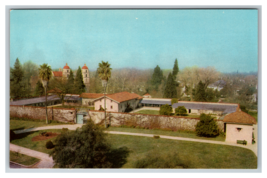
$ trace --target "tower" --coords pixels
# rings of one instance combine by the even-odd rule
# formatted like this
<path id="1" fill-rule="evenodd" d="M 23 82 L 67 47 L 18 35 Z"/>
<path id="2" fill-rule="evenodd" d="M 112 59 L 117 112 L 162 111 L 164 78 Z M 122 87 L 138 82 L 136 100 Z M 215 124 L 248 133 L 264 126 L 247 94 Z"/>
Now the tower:
<path id="1" fill-rule="evenodd" d="M 70 68 L 67 64 L 66 62 L 66 65 L 63 67 L 63 71 L 62 76 L 67 78 L 70 74 Z"/>
<path id="2" fill-rule="evenodd" d="M 89 70 L 87 66 L 86 65 L 85 63 L 84 66 L 82 68 L 83 81 L 86 87 L 86 92 L 89 92 L 90 83 L 89 74 Z"/>

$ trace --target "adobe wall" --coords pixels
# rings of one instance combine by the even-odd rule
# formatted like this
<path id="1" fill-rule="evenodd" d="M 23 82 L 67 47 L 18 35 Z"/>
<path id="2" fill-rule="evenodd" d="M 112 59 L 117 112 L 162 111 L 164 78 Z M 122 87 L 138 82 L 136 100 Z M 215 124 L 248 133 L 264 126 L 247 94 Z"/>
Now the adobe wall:
<path id="1" fill-rule="evenodd" d="M 25 106 L 10 106 L 10 117 L 17 117 L 21 118 L 23 117 L 32 119 L 45 120 L 46 118 L 46 112 L 45 107 Z M 48 120 L 54 120 L 67 123 L 68 122 L 72 122 L 70 123 L 76 122 L 76 113 L 75 109 L 54 108 L 47 108 L 48 118 Z"/>
<path id="2" fill-rule="evenodd" d="M 125 113 L 107 112 L 107 123 L 111 125 L 112 126 L 118 126 L 123 125 L 139 127 L 152 129 L 153 128 L 167 129 L 176 130 L 182 130 L 195 131 L 195 128 L 199 120 L 198 118 L 186 118 L 175 116 L 150 115 L 143 114 L 129 113 Z M 88 119 L 90 118 L 97 124 L 104 124 L 104 112 L 102 111 L 88 111 L 89 115 L 88 117 L 84 119 Z M 224 125 L 223 121 L 217 121 L 218 126 L 221 131 L 225 130 L 224 129 Z"/>

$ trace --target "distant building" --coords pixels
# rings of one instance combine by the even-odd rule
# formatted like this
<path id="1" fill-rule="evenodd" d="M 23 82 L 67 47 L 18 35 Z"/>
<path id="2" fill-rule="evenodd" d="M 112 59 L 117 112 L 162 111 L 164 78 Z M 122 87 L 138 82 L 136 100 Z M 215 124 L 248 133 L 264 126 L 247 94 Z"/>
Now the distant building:
<path id="1" fill-rule="evenodd" d="M 145 93 L 147 94 L 143 95 L 143 98 L 152 98 L 150 94 L 149 93 Z"/>
<path id="2" fill-rule="evenodd" d="M 208 84 L 208 88 L 211 88 L 215 90 L 217 89 L 219 91 L 223 89 L 226 84 L 227 83 L 223 80 L 220 80 L 216 81 L 216 82 L 209 85 Z"/>
<path id="3" fill-rule="evenodd" d="M 67 63 L 66 64 L 63 68 L 64 69 L 59 68 L 59 71 L 54 71 L 52 72 L 52 76 L 57 78 L 61 78 L 63 77 L 68 78 L 70 74 L 70 70 L 71 70 Z M 89 92 L 90 83 L 89 70 L 85 63 L 81 70 L 83 78 L 83 81 L 86 87 L 86 92 Z M 74 77 L 76 76 L 76 71 L 73 71 Z"/>

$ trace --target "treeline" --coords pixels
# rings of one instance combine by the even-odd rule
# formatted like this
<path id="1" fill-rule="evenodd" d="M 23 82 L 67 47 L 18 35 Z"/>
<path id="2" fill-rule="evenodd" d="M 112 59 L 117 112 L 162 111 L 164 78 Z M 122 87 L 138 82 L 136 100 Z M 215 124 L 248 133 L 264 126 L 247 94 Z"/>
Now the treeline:
<path id="1" fill-rule="evenodd" d="M 42 82 L 39 77 L 39 66 L 30 61 L 28 61 L 23 64 L 22 65 L 17 57 L 13 68 L 10 68 L 10 98 L 13 99 L 27 98 L 45 95 L 45 91 Z M 72 70 L 70 70 L 70 74 L 68 78 L 60 78 L 52 77 L 48 82 L 48 90 L 57 88 L 62 92 L 58 93 L 61 97 L 65 94 L 80 94 L 86 91 L 86 88 L 83 79 L 80 66 L 76 72 L 75 78 Z"/>

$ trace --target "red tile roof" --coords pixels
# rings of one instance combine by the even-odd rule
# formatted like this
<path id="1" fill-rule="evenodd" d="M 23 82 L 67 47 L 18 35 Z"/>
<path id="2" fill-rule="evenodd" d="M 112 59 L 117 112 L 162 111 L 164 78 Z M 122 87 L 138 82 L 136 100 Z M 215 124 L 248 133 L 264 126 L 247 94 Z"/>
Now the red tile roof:
<path id="1" fill-rule="evenodd" d="M 227 123 L 245 124 L 256 124 L 256 119 L 250 115 L 242 111 L 239 110 L 235 112 L 227 115 L 224 117 L 223 121 Z"/>
<path id="2" fill-rule="evenodd" d="M 149 95 L 151 94 L 147 93 L 143 96 Z"/>
<path id="3" fill-rule="evenodd" d="M 81 68 L 83 69 L 88 69 L 88 68 L 85 63 L 83 67 Z"/>
<path id="4" fill-rule="evenodd" d="M 67 62 L 63 69 L 70 69 L 68 65 L 67 66 Z"/>
<path id="5" fill-rule="evenodd" d="M 58 89 L 59 88 L 56 88 L 52 89 L 46 92 L 49 93 L 62 93 L 62 90 Z"/>
<path id="6" fill-rule="evenodd" d="M 112 94 L 107 94 L 106 96 L 109 98 L 118 102 L 122 102 L 134 99 L 141 99 L 143 98 L 139 95 L 134 93 L 130 93 L 125 91 L 125 92 L 116 93 Z"/>
<path id="7" fill-rule="evenodd" d="M 99 98 L 103 96 L 104 96 L 104 94 L 98 93 L 83 93 L 79 96 L 82 98 L 89 98 L 94 99 Z"/>
<path id="8" fill-rule="evenodd" d="M 54 78 L 55 77 L 62 77 L 62 71 L 53 71 Z"/>

